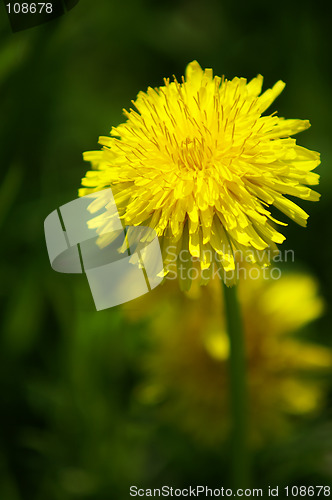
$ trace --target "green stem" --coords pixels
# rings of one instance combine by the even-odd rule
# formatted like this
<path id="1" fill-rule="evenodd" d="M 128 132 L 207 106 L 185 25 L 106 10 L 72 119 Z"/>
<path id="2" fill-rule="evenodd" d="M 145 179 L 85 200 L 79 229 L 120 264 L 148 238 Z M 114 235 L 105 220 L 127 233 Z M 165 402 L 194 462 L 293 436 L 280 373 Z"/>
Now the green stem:
<path id="1" fill-rule="evenodd" d="M 245 355 L 245 342 L 240 308 L 237 297 L 237 286 L 229 287 L 224 286 L 224 298 L 226 322 L 230 345 L 229 371 L 230 383 L 229 385 L 230 395 L 232 426 L 231 460 L 233 485 L 234 488 L 245 488 L 249 487 L 249 482 L 247 436 L 247 416 L 248 414 L 247 403 L 246 370 Z"/>

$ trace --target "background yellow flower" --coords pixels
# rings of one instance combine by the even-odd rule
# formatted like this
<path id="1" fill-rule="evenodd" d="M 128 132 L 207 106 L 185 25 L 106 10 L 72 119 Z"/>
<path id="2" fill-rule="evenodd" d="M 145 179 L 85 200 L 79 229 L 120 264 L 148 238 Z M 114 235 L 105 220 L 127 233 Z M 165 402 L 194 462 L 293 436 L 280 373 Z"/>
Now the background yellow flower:
<path id="1" fill-rule="evenodd" d="M 224 312 L 219 308 L 222 301 L 220 284 L 217 279 L 211 281 L 207 287 L 194 287 L 188 295 L 182 295 L 175 283 L 169 282 L 154 292 L 154 305 L 148 297 L 138 300 L 137 315 L 148 309 L 151 316 L 151 332 L 153 344 L 145 360 L 146 381 L 138 393 L 141 401 L 157 405 L 160 415 L 209 445 L 219 446 L 221 441 L 227 440 L 230 424 L 227 363 L 229 352 L 228 338 L 226 334 Z M 266 440 L 278 439 L 292 428 L 291 424 L 295 417 L 312 414 L 320 409 L 324 394 L 324 384 L 318 377 L 332 367 L 332 351 L 295 334 L 302 327 L 322 313 L 323 303 L 317 292 L 317 283 L 309 274 L 285 274 L 280 280 L 266 279 L 244 279 L 239 282 L 239 291 L 245 329 L 249 394 L 250 432 L 252 443 L 260 444 Z M 127 306 L 130 315 L 135 316 L 135 310 Z"/>

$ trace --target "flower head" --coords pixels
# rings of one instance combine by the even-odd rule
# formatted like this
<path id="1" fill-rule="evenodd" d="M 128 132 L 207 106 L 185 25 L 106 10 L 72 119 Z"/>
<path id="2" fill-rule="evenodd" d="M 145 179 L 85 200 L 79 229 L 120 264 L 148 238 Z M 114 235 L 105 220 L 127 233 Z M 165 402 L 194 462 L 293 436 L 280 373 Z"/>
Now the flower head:
<path id="1" fill-rule="evenodd" d="M 309 127 L 309 121 L 279 118 L 274 114 L 261 116 L 285 87 L 282 80 L 260 95 L 264 78 L 259 75 L 248 83 L 245 78 L 235 78 L 229 81 L 213 75 L 211 69 L 203 69 L 194 61 L 188 65 L 183 82 L 164 80 L 165 85 L 139 93 L 133 104 L 136 109 L 123 110 L 127 120 L 117 127 L 112 128 L 110 137 L 99 137 L 103 150 L 84 153 L 84 158 L 92 163 L 92 168 L 82 180 L 81 196 L 110 187 L 112 188 L 119 213 L 125 225 L 144 225 L 154 228 L 161 240 L 165 268 L 181 250 L 189 251 L 192 258 L 198 260 L 206 282 L 212 269 L 211 264 L 217 261 L 220 268 L 226 274 L 235 270 L 234 252 L 239 251 L 250 255 L 251 261 L 266 265 L 270 262 L 265 250 L 276 250 L 276 244 L 282 243 L 285 238 L 275 227 L 275 223 L 285 225 L 273 218 L 268 206 L 273 205 L 300 225 L 305 226 L 308 215 L 285 195 L 316 201 L 320 195 L 306 186 L 318 184 L 318 174 L 311 172 L 320 162 L 318 153 L 299 146 L 291 136 Z M 110 219 L 103 215 L 90 222 L 99 232 L 112 225 Z M 107 245 L 108 240 L 105 234 L 100 239 L 100 245 Z"/>
<path id="2" fill-rule="evenodd" d="M 202 288 L 195 282 L 188 294 L 180 293 L 176 283 L 168 282 L 153 293 L 137 300 L 136 305 L 131 304 L 124 307 L 126 314 L 134 320 L 148 315 L 152 345 L 145 355 L 143 365 L 144 381 L 137 391 L 137 397 L 140 402 L 156 409 L 161 420 L 175 425 L 206 446 L 217 446 L 228 438 L 231 421 L 228 376 L 229 344 L 221 294 L 222 290 L 218 279 L 211 279 L 207 287 Z M 332 350 L 309 340 L 297 331 L 322 314 L 323 302 L 318 293 L 317 282 L 309 275 L 302 273 L 284 274 L 279 280 L 263 279 L 262 273 L 258 279 L 244 279 L 239 281 L 239 294 L 245 329 L 246 356 L 251 442 L 259 447 L 265 441 L 278 440 L 292 431 L 294 422 L 314 415 L 321 410 L 327 391 L 327 376 L 331 371 Z"/>

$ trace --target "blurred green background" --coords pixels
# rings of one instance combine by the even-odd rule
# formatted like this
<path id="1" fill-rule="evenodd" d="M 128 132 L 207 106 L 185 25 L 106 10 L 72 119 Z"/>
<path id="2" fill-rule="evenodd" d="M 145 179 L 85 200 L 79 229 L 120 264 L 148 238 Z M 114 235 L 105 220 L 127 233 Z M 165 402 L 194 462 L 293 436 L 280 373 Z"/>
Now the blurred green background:
<path id="1" fill-rule="evenodd" d="M 228 446 L 204 446 L 183 429 L 161 418 L 155 409 L 140 403 L 135 393 L 145 377 L 141 359 L 152 349 L 150 318 L 143 314 L 135 322 L 128 315 L 128 310 L 118 307 L 96 313 L 85 276 L 56 274 L 50 267 L 43 234 L 43 221 L 51 211 L 76 197 L 80 182 L 88 167 L 82 160 L 82 151 L 97 149 L 98 135 L 107 135 L 112 126 L 123 122 L 122 107 L 128 108 L 140 89 L 162 85 L 162 77 L 174 75 L 180 78 L 190 60 L 197 59 L 202 67 L 212 67 L 217 75 L 252 77 L 263 73 L 265 90 L 280 78 L 288 85 L 273 107 L 282 117 L 310 119 L 312 128 L 298 136 L 298 144 L 322 152 L 320 191 L 323 197 L 319 203 L 299 203 L 311 214 L 307 230 L 292 224 L 284 230 L 287 237 L 284 247 L 295 251 L 294 270 L 304 270 L 318 278 L 326 306 L 324 315 L 305 329 L 304 336 L 331 348 L 332 252 L 331 220 L 332 198 L 331 84 L 332 72 L 330 19 L 324 2 L 240 2 L 183 0 L 160 3 L 146 0 L 99 0 L 93 3 L 82 0 L 69 13 L 47 24 L 12 34 L 4 7 L 0 4 L 0 163 L 1 167 L 0 194 L 1 255 L 0 307 L 1 311 L 0 382 L 0 500 L 129 499 L 129 486 L 156 487 L 168 484 L 174 487 L 202 484 L 212 487 L 229 486 Z M 321 410 L 310 418 L 297 420 L 289 436 L 271 444 L 268 440 L 252 454 L 252 485 L 257 488 L 272 485 L 330 484 L 332 477 L 332 380 L 328 373 L 325 377 L 326 396 Z M 157 291 L 151 293 L 144 303 L 148 311 L 155 298 Z"/>

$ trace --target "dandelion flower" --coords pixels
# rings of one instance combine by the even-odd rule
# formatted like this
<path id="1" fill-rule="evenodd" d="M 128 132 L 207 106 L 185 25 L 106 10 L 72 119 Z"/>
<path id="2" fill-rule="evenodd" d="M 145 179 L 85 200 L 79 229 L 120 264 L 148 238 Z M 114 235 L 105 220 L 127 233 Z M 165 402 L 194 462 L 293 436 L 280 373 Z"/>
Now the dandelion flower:
<path id="1" fill-rule="evenodd" d="M 135 310 L 132 306 L 123 307 L 127 316 L 135 321 L 148 315 L 151 346 L 144 357 L 143 370 L 146 379 L 136 392 L 139 401 L 151 408 L 155 408 L 161 420 L 175 425 L 204 445 L 218 447 L 227 439 L 232 422 L 229 404 L 228 366 L 230 351 L 223 308 L 222 291 L 218 279 L 211 279 L 206 288 L 199 287 L 196 280 L 189 294 L 180 293 L 175 281 L 157 289 L 154 294 L 138 299 Z M 297 331 L 322 314 L 323 302 L 318 293 L 317 282 L 309 275 L 302 273 L 283 274 L 279 280 L 267 279 L 240 279 L 238 287 L 243 316 L 245 335 L 250 428 L 250 438 L 253 445 L 259 447 L 266 441 L 279 440 L 293 430 L 294 417 L 303 419 L 314 415 L 321 410 L 327 393 L 327 375 L 331 370 L 332 350 L 305 338 Z"/>
<path id="2" fill-rule="evenodd" d="M 273 218 L 269 209 L 272 205 L 299 224 L 305 227 L 308 216 L 306 212 L 289 199 L 288 195 L 307 200 L 316 201 L 320 195 L 307 186 L 318 184 L 319 176 L 311 171 L 320 164 L 319 153 L 298 146 L 291 136 L 308 128 L 310 124 L 308 120 L 284 119 L 273 114 L 262 116 L 286 85 L 281 81 L 261 94 L 263 78 L 260 74 L 249 82 L 244 78 L 224 79 L 213 75 L 211 69 L 203 70 L 195 60 L 187 66 L 186 75 L 181 82 L 164 79 L 164 86 L 140 92 L 132 105 L 137 109 L 123 110 L 127 120 L 110 131 L 111 136 L 98 138 L 103 150 L 86 152 L 83 157 L 93 165 L 82 181 L 83 188 L 79 192 L 80 196 L 107 188 L 112 188 L 119 213 L 124 225 L 133 226 L 143 225 L 153 228 L 160 238 L 165 268 L 183 250 L 188 251 L 192 259 L 198 261 L 205 281 L 209 280 L 214 262 L 226 274 L 235 271 L 235 252 L 249 255 L 251 262 L 266 266 L 270 259 L 266 251 L 275 251 L 285 238 L 276 228 L 276 224 L 287 225 Z M 99 239 L 99 244 L 104 247 L 109 241 L 104 228 L 112 229 L 112 222 L 105 214 L 91 221 L 91 226 L 104 233 Z"/>

